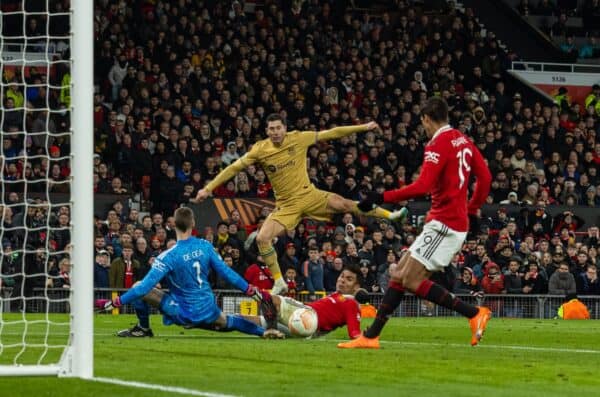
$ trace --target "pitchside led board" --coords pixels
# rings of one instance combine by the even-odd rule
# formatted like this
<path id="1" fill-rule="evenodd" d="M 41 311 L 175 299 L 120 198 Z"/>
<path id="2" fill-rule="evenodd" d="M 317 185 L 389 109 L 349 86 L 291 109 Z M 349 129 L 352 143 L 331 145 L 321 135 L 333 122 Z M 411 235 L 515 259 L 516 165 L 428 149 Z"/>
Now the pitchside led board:
<path id="1" fill-rule="evenodd" d="M 568 89 L 568 95 L 572 103 L 578 103 L 583 104 L 586 96 L 591 92 L 592 85 L 596 84 L 600 84 L 600 65 L 570 64 L 543 63 L 531 62 L 513 62 L 512 67 L 508 72 L 533 88 L 552 99 L 557 95 L 560 87 L 564 87 Z M 584 111 L 583 105 L 581 110 Z"/>

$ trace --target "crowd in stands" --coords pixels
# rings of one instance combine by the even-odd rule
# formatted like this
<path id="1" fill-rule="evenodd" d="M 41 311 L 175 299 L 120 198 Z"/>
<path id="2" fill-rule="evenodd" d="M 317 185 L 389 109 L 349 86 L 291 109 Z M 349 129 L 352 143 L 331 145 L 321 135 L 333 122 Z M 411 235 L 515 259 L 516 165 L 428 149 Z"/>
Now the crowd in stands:
<path id="1" fill-rule="evenodd" d="M 242 2 L 101 0 L 95 3 L 94 192 L 122 196 L 107 213 L 95 214 L 95 287 L 128 288 L 147 272 L 156 255 L 176 242 L 172 214 L 231 161 L 243 155 L 256 140 L 265 138 L 265 116 L 274 112 L 284 115 L 289 130 L 318 130 L 373 120 L 379 122 L 380 130 L 309 148 L 309 177 L 320 188 L 359 200 L 361 190 L 394 189 L 410 183 L 418 175 L 426 136 L 418 118 L 421 104 L 432 94 L 445 98 L 451 107 L 451 124 L 473 139 L 487 160 L 494 177 L 488 204 L 503 204 L 496 213 L 483 217 L 480 232 L 472 234 L 445 274 L 437 275 L 456 291 L 533 294 L 575 289 L 582 294 L 600 294 L 600 283 L 596 277 L 598 228 L 577 216 L 578 208 L 600 205 L 600 143 L 595 140 L 600 128 L 600 90 L 590 90 L 590 104 L 571 103 L 566 97 L 556 103 L 532 103 L 525 92 L 508 92 L 502 76 L 513 55 L 501 50 L 492 32 L 483 33 L 470 9 L 462 13 L 449 4 L 443 12 L 431 13 L 419 2 L 395 0 L 393 10 L 376 15 L 346 8 L 345 2 L 320 0 L 296 1 L 284 8 L 281 1 L 264 1 L 264 6 L 247 13 Z M 69 173 L 69 120 L 69 69 L 58 63 L 51 77 L 32 69 L 25 75 L 3 76 L 3 177 L 5 182 L 3 224 L 33 227 L 50 219 L 53 228 L 33 233 L 3 232 L 3 275 L 12 274 L 7 248 L 29 246 L 56 259 L 55 280 L 65 273 L 58 263 L 68 252 L 69 207 L 49 207 L 44 199 L 28 199 L 28 207 L 22 206 L 25 182 L 29 192 L 67 192 Z M 278 258 L 291 290 L 330 291 L 344 263 L 355 262 L 362 267 L 361 285 L 373 293 L 386 289 L 389 265 L 397 261 L 416 236 L 419 225 L 367 221 L 346 214 L 330 223 L 302 224 L 277 240 Z M 235 210 L 227 221 L 198 231 L 198 235 L 213 242 L 227 264 L 256 284 L 267 288 L 272 281 L 255 248 L 256 230 L 270 209 L 266 209 L 255 225 L 244 225 Z M 262 169 L 252 166 L 214 192 L 216 197 L 273 198 L 273 191 Z M 563 204 L 574 208 L 552 217 L 547 209 Z M 55 89 L 25 87 L 23 83 L 38 83 L 50 80 Z M 140 210 L 126 205 L 130 198 L 141 202 Z M 37 27 L 45 25 L 39 15 L 30 15 Z M 214 279 L 215 287 L 228 288 L 223 280 Z M 587 229 L 586 237 L 576 237 L 574 231 Z M 61 8 L 68 3 L 57 1 L 52 6 Z M 24 264 L 36 263 L 33 255 Z M 564 277 L 561 264 L 569 267 Z M 50 159 L 34 157 L 46 153 Z"/>
<path id="2" fill-rule="evenodd" d="M 521 0 L 517 6 L 518 12 L 525 17 L 534 16 L 549 17 L 544 19 L 541 26 L 536 26 L 552 37 L 560 39 L 560 48 L 573 59 L 600 58 L 600 0 Z M 586 37 L 586 42 L 576 43 L 575 37 Z M 573 18 L 581 18 L 580 23 L 572 23 Z"/>

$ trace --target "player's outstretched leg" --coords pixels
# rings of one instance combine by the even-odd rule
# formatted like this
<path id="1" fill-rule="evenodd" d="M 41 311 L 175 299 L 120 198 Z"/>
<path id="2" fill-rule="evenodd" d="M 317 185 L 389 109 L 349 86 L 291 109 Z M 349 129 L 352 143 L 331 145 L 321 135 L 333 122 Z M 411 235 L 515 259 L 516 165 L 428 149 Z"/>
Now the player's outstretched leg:
<path id="1" fill-rule="evenodd" d="M 459 298 L 440 285 L 428 279 L 423 279 L 418 285 L 414 292 L 419 297 L 430 301 L 457 312 L 468 318 L 472 332 L 471 345 L 474 346 L 478 344 L 484 333 L 488 322 L 491 318 L 491 311 L 485 307 L 477 307 L 463 301 Z"/>
<path id="2" fill-rule="evenodd" d="M 150 308 L 149 304 L 141 299 L 139 299 L 133 302 L 133 306 L 135 310 L 136 315 L 138 319 L 138 324 L 129 329 L 127 329 L 117 332 L 117 336 L 122 337 L 154 337 L 153 333 L 149 325 L 149 318 Z"/>
<path id="3" fill-rule="evenodd" d="M 396 222 L 402 222 L 406 218 L 408 214 L 408 210 L 404 207 L 398 210 L 390 211 L 378 206 L 369 211 L 364 212 L 358 208 L 358 204 L 356 201 L 352 212 L 356 215 L 370 216 L 373 217 L 385 219 Z"/>
<path id="4" fill-rule="evenodd" d="M 265 320 L 267 325 L 267 329 L 277 329 L 277 325 L 278 313 L 276 302 L 274 300 L 280 297 L 274 297 L 267 292 L 263 291 L 263 296 L 260 303 L 260 307 L 262 315 Z"/>
<path id="5" fill-rule="evenodd" d="M 254 335 L 262 337 L 266 339 L 283 339 L 284 337 L 283 333 L 282 333 L 276 329 L 272 329 L 266 330 L 252 322 L 243 318 L 243 317 L 236 315 L 226 315 L 226 321 L 225 330 L 236 330 L 243 333 Z"/>
<path id="6" fill-rule="evenodd" d="M 272 244 L 273 238 L 282 233 L 285 229 L 283 225 L 269 218 L 264 223 L 258 233 L 256 240 L 259 252 L 264 262 L 270 270 L 274 280 L 274 285 L 272 290 L 272 294 L 284 294 L 288 290 L 287 283 L 284 281 L 278 262 L 277 254 Z"/>

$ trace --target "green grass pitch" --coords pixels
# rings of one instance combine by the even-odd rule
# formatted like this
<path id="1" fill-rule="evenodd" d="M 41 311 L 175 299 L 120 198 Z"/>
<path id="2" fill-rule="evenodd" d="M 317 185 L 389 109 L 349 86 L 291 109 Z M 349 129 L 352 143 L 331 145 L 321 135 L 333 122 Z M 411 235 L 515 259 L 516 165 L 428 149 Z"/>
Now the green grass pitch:
<path id="1" fill-rule="evenodd" d="M 472 349 L 469 344 L 470 334 L 466 320 L 459 318 L 414 318 L 392 319 L 382 334 L 382 349 L 378 351 L 341 350 L 336 348 L 336 342 L 348 338 L 344 328 L 318 340 L 263 340 L 236 333 L 215 333 L 162 326 L 158 316 L 152 318 L 155 338 L 124 339 L 114 336 L 115 331 L 128 327 L 135 321 L 133 316 L 98 315 L 95 319 L 95 376 L 185 388 L 205 392 L 241 396 L 474 396 L 481 397 L 504 396 L 600 396 L 600 347 L 599 341 L 600 321 L 571 322 L 551 320 L 492 319 L 481 345 Z M 178 394 L 72 379 L 60 379 L 49 377 L 0 378 L 0 396 L 10 397 L 73 396 L 173 396 Z M 4 327 L 1 337 L 3 345 L 20 339 L 19 325 Z M 28 342 L 34 343 L 42 340 L 43 325 L 32 325 Z M 4 349 L 0 358 L 2 365 L 11 360 L 16 350 Z M 31 355 L 23 354 L 23 360 L 30 359 L 39 352 L 32 348 Z M 59 352 L 51 351 L 46 357 L 50 360 L 55 359 Z M 4 315 L 3 320 L 15 319 Z M 58 327 L 53 334 L 62 333 Z M 49 341 L 59 341 L 58 336 Z"/>

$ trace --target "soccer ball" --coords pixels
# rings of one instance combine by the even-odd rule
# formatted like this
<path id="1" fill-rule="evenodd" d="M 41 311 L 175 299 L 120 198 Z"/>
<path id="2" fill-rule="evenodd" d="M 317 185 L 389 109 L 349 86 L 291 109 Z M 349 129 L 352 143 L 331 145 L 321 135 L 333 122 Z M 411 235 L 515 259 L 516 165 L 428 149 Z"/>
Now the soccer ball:
<path id="1" fill-rule="evenodd" d="M 314 310 L 306 308 L 299 308 L 294 311 L 290 317 L 288 323 L 288 327 L 291 334 L 296 336 L 307 337 L 313 335 L 317 329 L 318 323 L 318 318 L 316 313 Z"/>

